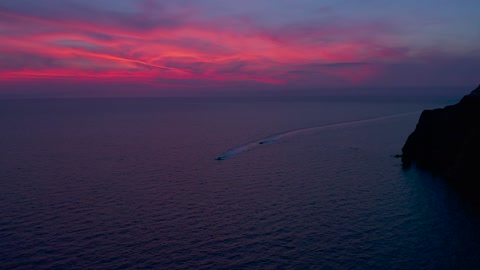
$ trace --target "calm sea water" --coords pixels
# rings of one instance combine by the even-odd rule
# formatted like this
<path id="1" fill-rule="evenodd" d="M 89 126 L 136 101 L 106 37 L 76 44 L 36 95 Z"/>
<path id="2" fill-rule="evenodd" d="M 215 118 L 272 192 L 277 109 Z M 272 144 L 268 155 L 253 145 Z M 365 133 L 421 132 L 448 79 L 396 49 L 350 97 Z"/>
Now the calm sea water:
<path id="1" fill-rule="evenodd" d="M 446 101 L 424 102 L 420 100 L 316 98 L 206 99 L 114 99 L 0 100 L 0 269 L 328 269 L 480 269 L 480 220 L 464 201 L 442 181 L 416 170 L 402 171 L 399 160 L 391 156 L 400 153 L 405 139 L 414 128 L 421 110 L 445 105 Z M 224 155 L 226 160 L 214 160 Z"/>

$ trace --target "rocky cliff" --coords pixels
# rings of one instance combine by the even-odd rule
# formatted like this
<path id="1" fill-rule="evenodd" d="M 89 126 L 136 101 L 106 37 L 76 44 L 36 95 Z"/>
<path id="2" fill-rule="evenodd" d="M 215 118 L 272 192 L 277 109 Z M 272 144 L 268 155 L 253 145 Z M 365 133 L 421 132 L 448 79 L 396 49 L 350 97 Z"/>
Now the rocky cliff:
<path id="1" fill-rule="evenodd" d="M 404 168 L 409 168 L 414 162 L 418 168 L 429 170 L 435 174 L 450 180 L 456 185 L 468 189 L 475 189 L 480 192 L 480 188 L 477 188 L 475 184 L 480 181 L 480 85 L 471 93 L 463 97 L 459 103 L 439 109 L 429 110 L 425 110 L 421 115 L 415 130 L 408 138 L 402 150 L 402 161 Z"/>

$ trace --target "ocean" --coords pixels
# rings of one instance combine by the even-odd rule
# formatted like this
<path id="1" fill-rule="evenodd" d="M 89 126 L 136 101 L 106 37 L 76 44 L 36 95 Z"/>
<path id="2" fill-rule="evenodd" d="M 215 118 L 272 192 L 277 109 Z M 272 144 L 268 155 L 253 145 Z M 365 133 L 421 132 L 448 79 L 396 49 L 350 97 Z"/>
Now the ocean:
<path id="1" fill-rule="evenodd" d="M 455 101 L 445 99 L 349 97 L 242 97 L 238 98 L 190 98 L 48 99 L 0 100 L 0 269 L 480 269 L 480 218 L 456 192 L 442 180 L 416 169 L 402 170 L 401 161 L 393 156 L 400 153 L 407 136 L 412 132 L 423 109 L 442 107 Z"/>

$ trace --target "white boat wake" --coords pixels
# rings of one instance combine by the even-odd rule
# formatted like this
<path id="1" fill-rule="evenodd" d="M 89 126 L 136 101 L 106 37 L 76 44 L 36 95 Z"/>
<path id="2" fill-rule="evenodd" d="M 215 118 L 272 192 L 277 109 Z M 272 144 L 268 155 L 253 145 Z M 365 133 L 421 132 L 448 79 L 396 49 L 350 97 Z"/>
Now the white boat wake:
<path id="1" fill-rule="evenodd" d="M 293 130 L 278 134 L 267 137 L 263 139 L 251 142 L 231 149 L 216 157 L 215 160 L 225 160 L 235 156 L 241 153 L 252 149 L 259 146 L 285 140 L 294 136 L 301 134 L 320 131 L 330 129 L 346 127 L 367 123 L 379 121 L 411 115 L 420 113 L 418 111 L 412 112 L 379 117 L 366 119 L 347 122 L 331 124 L 313 127 L 299 129 Z"/>

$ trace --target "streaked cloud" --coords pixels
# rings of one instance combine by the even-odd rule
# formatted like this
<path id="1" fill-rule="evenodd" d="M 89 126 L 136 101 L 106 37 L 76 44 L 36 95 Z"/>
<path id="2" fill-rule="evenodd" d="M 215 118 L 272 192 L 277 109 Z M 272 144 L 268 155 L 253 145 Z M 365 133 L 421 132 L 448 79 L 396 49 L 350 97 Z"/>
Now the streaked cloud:
<path id="1" fill-rule="evenodd" d="M 93 83 L 115 81 L 151 86 L 196 88 L 217 86 L 227 88 L 236 88 L 243 82 L 251 82 L 257 85 L 276 85 L 280 87 L 304 87 L 311 88 L 400 84 L 407 78 L 410 70 L 415 70 L 415 76 L 426 75 L 417 81 L 419 85 L 468 85 L 478 79 L 472 72 L 459 73 L 454 71 L 478 67 L 480 52 L 472 44 L 480 40 L 480 31 L 472 25 L 470 37 L 465 29 L 457 33 L 449 26 L 444 28 L 443 22 L 461 20 L 441 9 L 424 14 L 422 18 L 402 18 L 395 13 L 390 17 L 378 12 L 374 1 L 362 4 L 336 4 L 332 1 L 319 2 L 307 1 L 245 1 L 241 3 L 222 1 L 96 1 L 56 0 L 35 1 L 19 0 L 0 3 L 0 82 L 22 83 L 28 80 L 67 80 Z M 456 24 L 469 26 L 472 22 L 467 15 L 465 20 Z M 466 1 L 469 5 L 479 7 L 479 3 Z M 406 10 L 396 7 L 400 14 L 404 14 Z M 416 5 L 406 2 L 413 9 Z M 443 44 L 435 41 L 448 40 Z"/>

